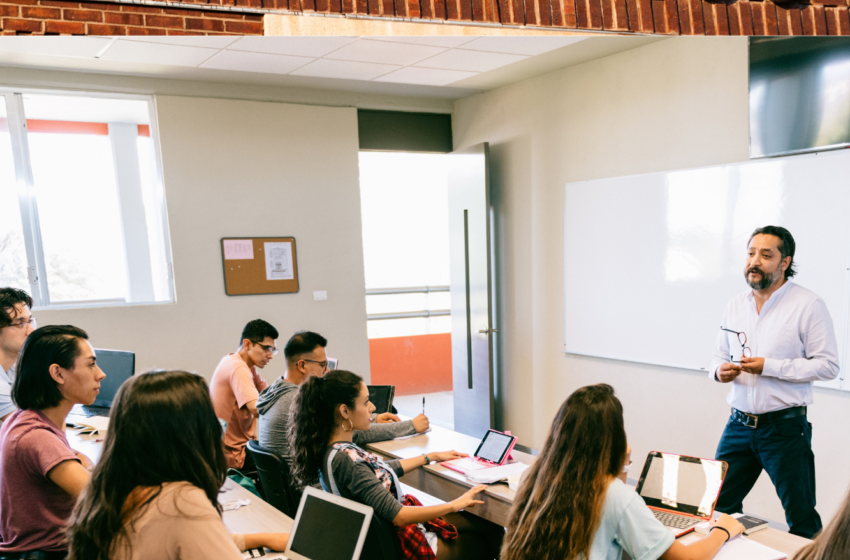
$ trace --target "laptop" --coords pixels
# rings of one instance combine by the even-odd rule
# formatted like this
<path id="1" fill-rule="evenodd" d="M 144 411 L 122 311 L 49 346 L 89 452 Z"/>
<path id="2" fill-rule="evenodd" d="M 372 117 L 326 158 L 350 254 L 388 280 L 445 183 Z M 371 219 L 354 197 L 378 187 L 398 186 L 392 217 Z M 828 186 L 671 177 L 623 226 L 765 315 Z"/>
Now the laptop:
<path id="1" fill-rule="evenodd" d="M 72 413 L 88 417 L 97 416 L 109 416 L 110 407 L 121 385 L 134 374 L 135 366 L 135 356 L 134 352 L 99 349 L 95 349 L 97 364 L 106 376 L 101 382 L 100 391 L 97 398 L 91 406 L 77 405 L 72 409 Z"/>
<path id="2" fill-rule="evenodd" d="M 373 514 L 373 508 L 308 486 L 303 493 L 284 553 L 266 553 L 257 549 L 247 550 L 243 553 L 243 558 L 255 558 L 297 560 L 359 560 Z M 332 528 L 332 538 L 328 538 Z"/>
<path id="3" fill-rule="evenodd" d="M 473 456 L 441 462 L 440 465 L 466 475 L 471 472 L 500 466 L 506 463 L 517 441 L 517 437 L 494 430 L 490 428 L 482 439 Z"/>
<path id="4" fill-rule="evenodd" d="M 392 412 L 392 405 L 394 398 L 395 387 L 391 385 L 368 385 L 369 399 L 374 405 L 376 414 L 382 414 L 388 412 Z"/>
<path id="5" fill-rule="evenodd" d="M 693 531 L 696 525 L 711 519 L 728 467 L 727 462 L 653 451 L 649 453 L 636 489 L 657 518 L 677 537 Z"/>

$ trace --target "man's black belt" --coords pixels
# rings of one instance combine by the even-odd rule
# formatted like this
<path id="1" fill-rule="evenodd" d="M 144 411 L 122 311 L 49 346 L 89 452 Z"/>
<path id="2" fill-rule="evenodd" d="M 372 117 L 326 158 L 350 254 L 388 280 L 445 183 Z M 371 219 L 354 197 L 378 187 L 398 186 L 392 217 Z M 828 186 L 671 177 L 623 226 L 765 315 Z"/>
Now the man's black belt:
<path id="1" fill-rule="evenodd" d="M 807 412 L 807 406 L 799 406 L 761 414 L 752 414 L 746 413 L 732 407 L 732 415 L 735 420 L 748 427 L 754 428 L 758 428 L 771 423 L 782 420 L 796 417 L 805 416 Z"/>

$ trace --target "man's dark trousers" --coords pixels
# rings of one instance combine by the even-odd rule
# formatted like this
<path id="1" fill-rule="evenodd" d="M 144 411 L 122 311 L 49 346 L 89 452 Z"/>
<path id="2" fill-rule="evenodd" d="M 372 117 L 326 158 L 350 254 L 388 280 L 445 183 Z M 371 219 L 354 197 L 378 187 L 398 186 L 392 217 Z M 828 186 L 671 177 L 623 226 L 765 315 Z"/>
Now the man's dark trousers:
<path id="1" fill-rule="evenodd" d="M 791 533 L 811 539 L 822 529 L 821 519 L 815 509 L 816 502 L 814 457 L 811 447 L 812 428 L 805 415 L 768 423 L 752 428 L 740 423 L 732 415 L 727 424 L 716 451 L 716 459 L 726 461 L 729 466 L 716 507 L 717 511 L 730 514 L 742 512 L 742 501 L 752 488 L 764 468 L 775 487 L 784 509 Z"/>

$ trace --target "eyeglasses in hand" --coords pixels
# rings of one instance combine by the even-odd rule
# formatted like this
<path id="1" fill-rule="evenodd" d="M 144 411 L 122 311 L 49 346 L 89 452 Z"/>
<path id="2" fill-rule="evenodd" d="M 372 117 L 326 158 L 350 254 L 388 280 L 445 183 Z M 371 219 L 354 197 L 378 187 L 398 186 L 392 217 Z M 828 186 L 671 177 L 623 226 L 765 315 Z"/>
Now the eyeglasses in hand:
<path id="1" fill-rule="evenodd" d="M 746 346 L 747 341 L 747 337 L 745 333 L 732 330 L 724 328 L 721 326 L 721 330 L 732 333 L 737 335 L 738 340 L 742 347 L 742 357 L 747 358 L 752 357 L 752 353 L 750 348 Z M 740 360 L 734 360 L 730 354 L 730 362 L 740 364 Z"/>

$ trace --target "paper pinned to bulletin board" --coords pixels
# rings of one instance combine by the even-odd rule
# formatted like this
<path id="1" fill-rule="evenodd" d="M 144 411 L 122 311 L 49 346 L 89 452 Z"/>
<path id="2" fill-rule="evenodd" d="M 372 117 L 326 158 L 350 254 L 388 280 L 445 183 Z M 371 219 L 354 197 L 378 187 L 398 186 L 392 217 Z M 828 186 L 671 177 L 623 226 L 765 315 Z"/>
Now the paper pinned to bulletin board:
<path id="1" fill-rule="evenodd" d="M 276 237 L 274 238 L 222 238 L 221 241 L 226 295 L 268 294 L 275 293 L 294 293 L 299 291 L 295 242 L 294 237 Z"/>

